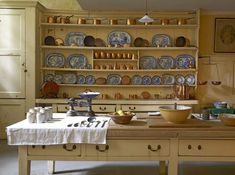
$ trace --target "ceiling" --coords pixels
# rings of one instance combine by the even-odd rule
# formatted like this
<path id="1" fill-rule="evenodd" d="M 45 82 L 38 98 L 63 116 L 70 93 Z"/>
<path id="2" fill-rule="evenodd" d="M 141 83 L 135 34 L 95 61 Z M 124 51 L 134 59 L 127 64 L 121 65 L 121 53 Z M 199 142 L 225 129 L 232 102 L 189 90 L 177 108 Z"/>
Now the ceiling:
<path id="1" fill-rule="evenodd" d="M 147 9 L 148 12 L 155 11 L 173 11 L 188 10 L 192 10 L 200 8 L 201 10 L 210 11 L 235 11 L 235 0 L 147 0 Z M 80 6 L 83 10 L 102 11 L 145 11 L 146 1 L 146 0 L 77 0 Z"/>

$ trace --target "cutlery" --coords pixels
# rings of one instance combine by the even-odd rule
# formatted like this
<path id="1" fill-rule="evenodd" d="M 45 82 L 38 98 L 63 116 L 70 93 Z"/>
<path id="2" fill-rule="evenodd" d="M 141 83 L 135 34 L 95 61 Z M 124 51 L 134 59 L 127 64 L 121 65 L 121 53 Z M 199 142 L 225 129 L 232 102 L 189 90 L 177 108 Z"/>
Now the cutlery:
<path id="1" fill-rule="evenodd" d="M 100 121 L 95 121 L 97 122 L 95 126 L 95 127 L 99 127 L 97 126 L 102 122 Z"/>
<path id="2" fill-rule="evenodd" d="M 85 126 L 87 127 L 91 127 L 92 126 L 94 122 L 87 122 L 89 123 Z"/>
<path id="3" fill-rule="evenodd" d="M 80 125 L 80 127 L 84 127 L 85 126 L 87 121 L 85 120 L 83 120 Z"/>
<path id="4" fill-rule="evenodd" d="M 105 125 L 107 121 L 108 123 L 108 120 L 104 120 L 102 126 L 101 125 L 102 129 Z"/>
<path id="5" fill-rule="evenodd" d="M 75 123 L 74 126 L 74 127 L 78 127 L 79 125 L 79 123 Z"/>
<path id="6" fill-rule="evenodd" d="M 68 124 L 67 127 L 70 127 L 74 124 Z"/>

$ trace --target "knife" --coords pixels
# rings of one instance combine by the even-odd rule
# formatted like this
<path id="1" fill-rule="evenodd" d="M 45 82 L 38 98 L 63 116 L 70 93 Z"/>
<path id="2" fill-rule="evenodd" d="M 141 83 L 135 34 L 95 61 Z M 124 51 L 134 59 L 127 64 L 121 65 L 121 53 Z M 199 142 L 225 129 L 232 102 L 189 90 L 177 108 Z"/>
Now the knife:
<path id="1" fill-rule="evenodd" d="M 103 128 L 108 120 L 104 120 L 102 126 L 101 127 Z"/>
<path id="2" fill-rule="evenodd" d="M 100 121 L 95 121 L 97 122 L 95 126 L 95 127 L 99 127 L 97 126 L 102 122 Z"/>

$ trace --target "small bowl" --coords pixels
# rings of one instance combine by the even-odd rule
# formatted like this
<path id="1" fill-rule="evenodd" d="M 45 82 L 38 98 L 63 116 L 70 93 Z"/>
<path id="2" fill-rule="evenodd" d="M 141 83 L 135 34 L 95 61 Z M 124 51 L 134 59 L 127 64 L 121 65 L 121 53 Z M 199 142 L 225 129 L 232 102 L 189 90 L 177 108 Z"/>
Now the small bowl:
<path id="1" fill-rule="evenodd" d="M 177 124 L 181 124 L 185 122 L 186 122 L 186 121 L 191 114 L 192 110 L 192 108 L 188 106 L 178 105 L 177 104 L 176 110 L 174 106 L 160 106 L 159 109 L 162 116 L 166 121 Z"/>
<path id="2" fill-rule="evenodd" d="M 229 126 L 235 126 L 235 114 L 231 114 L 223 113 L 225 114 L 221 114 L 220 113 L 219 118 L 224 125 Z"/>
<path id="3" fill-rule="evenodd" d="M 121 116 L 119 115 L 117 115 L 113 113 L 109 113 L 107 116 L 111 117 L 111 119 L 115 122 L 113 123 L 120 124 L 129 124 L 131 120 L 133 117 L 134 115 L 135 117 L 135 113 L 126 114 Z"/>

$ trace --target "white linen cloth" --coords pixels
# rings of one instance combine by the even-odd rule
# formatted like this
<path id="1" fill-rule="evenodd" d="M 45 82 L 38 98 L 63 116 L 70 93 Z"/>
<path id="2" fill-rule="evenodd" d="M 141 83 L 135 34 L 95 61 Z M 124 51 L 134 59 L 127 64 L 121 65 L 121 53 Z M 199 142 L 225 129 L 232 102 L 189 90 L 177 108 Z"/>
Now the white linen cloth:
<path id="1" fill-rule="evenodd" d="M 7 127 L 7 137 L 9 145 L 48 145 L 57 144 L 78 143 L 101 144 L 106 144 L 106 137 L 108 125 L 110 119 L 109 117 L 101 116 L 96 117 L 96 121 L 100 121 L 100 124 L 95 128 L 96 122 L 90 127 L 85 126 L 81 127 L 80 125 L 82 121 L 86 121 L 88 117 L 81 116 L 71 117 L 67 117 L 66 114 L 60 113 L 54 113 L 52 120 L 45 123 L 30 123 L 26 120 L 24 120 L 15 124 L 11 125 Z M 78 127 L 73 126 L 75 123 L 79 123 Z M 102 125 L 106 119 L 107 121 L 102 128 Z M 68 127 L 69 124 L 72 124 L 72 126 Z"/>

